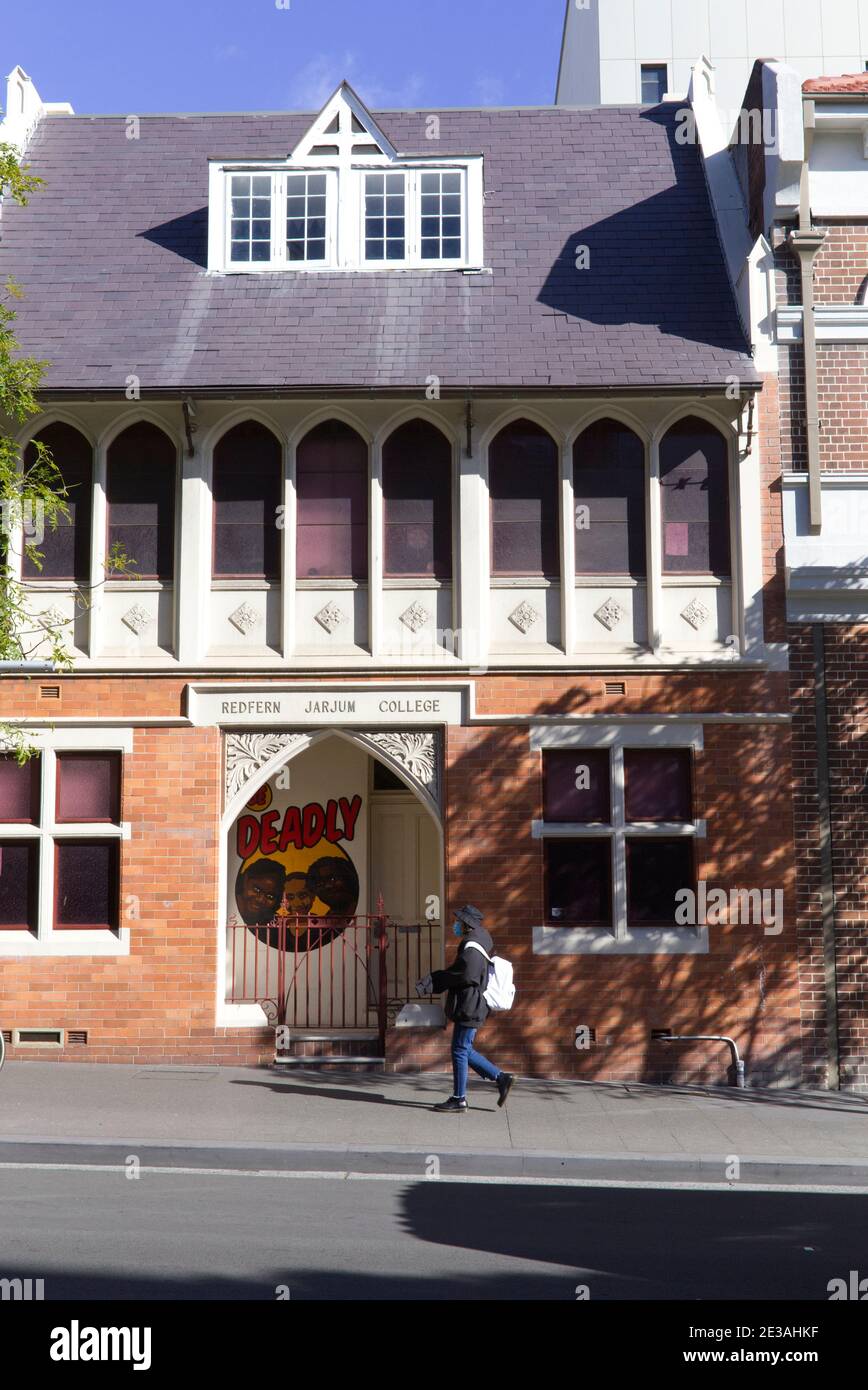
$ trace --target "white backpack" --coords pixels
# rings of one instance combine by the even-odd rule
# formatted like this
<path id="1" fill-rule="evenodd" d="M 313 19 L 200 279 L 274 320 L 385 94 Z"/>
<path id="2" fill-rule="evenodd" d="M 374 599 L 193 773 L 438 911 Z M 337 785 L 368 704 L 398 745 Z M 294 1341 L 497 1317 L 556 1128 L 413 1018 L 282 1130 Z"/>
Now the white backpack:
<path id="1" fill-rule="evenodd" d="M 493 960 L 479 943 L 471 940 L 466 942 L 466 947 L 476 949 L 484 955 L 489 964 L 487 985 L 483 992 L 483 996 L 491 1012 L 508 1011 L 512 1007 L 516 992 L 513 980 L 513 968 L 510 962 L 497 955 Z"/>

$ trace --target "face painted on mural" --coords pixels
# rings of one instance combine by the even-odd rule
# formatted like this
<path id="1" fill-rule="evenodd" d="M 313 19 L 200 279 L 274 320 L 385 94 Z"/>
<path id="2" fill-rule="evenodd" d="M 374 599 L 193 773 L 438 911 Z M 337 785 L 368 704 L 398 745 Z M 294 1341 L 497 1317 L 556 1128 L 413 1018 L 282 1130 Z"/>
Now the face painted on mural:
<path id="1" fill-rule="evenodd" d="M 309 884 L 307 875 L 303 873 L 292 873 L 287 876 L 280 914 L 286 916 L 307 915 L 311 913 L 316 895 Z"/>
<path id="2" fill-rule="evenodd" d="M 282 865 L 274 861 L 261 859 L 239 873 L 235 884 L 235 899 L 237 908 L 243 922 L 248 925 L 264 925 L 274 917 L 283 897 L 285 877 L 285 871 Z"/>
<path id="3" fill-rule="evenodd" d="M 359 887 L 358 876 L 351 861 L 333 856 L 326 856 L 314 862 L 308 872 L 308 880 L 317 898 L 326 904 L 331 914 L 348 916 L 355 913 L 358 902 Z"/>

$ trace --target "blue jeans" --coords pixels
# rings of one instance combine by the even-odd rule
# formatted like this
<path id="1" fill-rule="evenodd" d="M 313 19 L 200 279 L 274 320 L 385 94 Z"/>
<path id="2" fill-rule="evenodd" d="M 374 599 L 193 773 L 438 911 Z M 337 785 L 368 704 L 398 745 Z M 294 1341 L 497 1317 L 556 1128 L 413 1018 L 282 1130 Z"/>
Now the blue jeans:
<path id="1" fill-rule="evenodd" d="M 454 1089 L 452 1094 L 458 1098 L 465 1098 L 469 1066 L 477 1073 L 490 1080 L 496 1080 L 501 1074 L 500 1069 L 474 1050 L 472 1045 L 477 1032 L 477 1028 L 454 1023 L 451 1047 L 453 1066 Z"/>

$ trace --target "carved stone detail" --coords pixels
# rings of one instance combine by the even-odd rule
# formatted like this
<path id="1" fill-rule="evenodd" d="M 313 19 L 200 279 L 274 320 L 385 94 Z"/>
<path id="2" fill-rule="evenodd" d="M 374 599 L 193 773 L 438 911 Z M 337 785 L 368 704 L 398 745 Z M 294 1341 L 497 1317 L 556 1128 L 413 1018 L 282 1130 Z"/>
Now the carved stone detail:
<path id="1" fill-rule="evenodd" d="M 151 614 L 141 605 L 137 603 L 124 613 L 121 620 L 134 634 L 140 635 L 154 620 Z"/>
<path id="2" fill-rule="evenodd" d="M 261 622 L 260 613 L 245 601 L 229 615 L 229 620 L 244 636 L 250 632 Z"/>
<path id="3" fill-rule="evenodd" d="M 443 734 L 439 731 L 422 730 L 393 732 L 367 731 L 360 738 L 387 754 L 403 768 L 410 778 L 424 788 L 439 807 L 441 803 L 441 757 Z"/>
<path id="4" fill-rule="evenodd" d="M 308 736 L 304 734 L 254 732 L 241 734 L 227 734 L 225 748 L 225 796 L 227 805 L 260 772 L 262 768 L 281 752 L 289 753 L 308 741 Z"/>
<path id="5" fill-rule="evenodd" d="M 625 614 L 625 610 L 621 604 L 610 596 L 599 609 L 595 611 L 594 617 L 611 632 L 622 620 Z"/>
<path id="6" fill-rule="evenodd" d="M 411 604 L 400 616 L 400 621 L 415 634 L 430 621 L 430 614 L 418 601 Z"/>
<path id="7" fill-rule="evenodd" d="M 509 621 L 525 636 L 540 616 L 536 609 L 527 601 L 523 601 L 509 616 Z"/>
<path id="8" fill-rule="evenodd" d="M 708 621 L 710 615 L 709 610 L 695 597 L 681 613 L 682 618 L 697 631 Z"/>
<path id="9" fill-rule="evenodd" d="M 314 616 L 319 625 L 330 634 L 347 621 L 347 615 L 331 600 Z"/>

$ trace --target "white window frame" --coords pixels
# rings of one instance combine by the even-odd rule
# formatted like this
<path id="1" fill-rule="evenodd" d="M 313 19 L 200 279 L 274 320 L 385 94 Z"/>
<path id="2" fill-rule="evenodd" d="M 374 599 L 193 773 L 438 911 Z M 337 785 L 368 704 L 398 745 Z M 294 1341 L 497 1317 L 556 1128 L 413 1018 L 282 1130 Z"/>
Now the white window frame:
<path id="1" fill-rule="evenodd" d="M 336 156 L 308 156 L 298 162 L 230 162 L 212 159 L 209 164 L 208 271 L 220 274 L 260 274 L 350 271 L 368 273 L 409 269 L 435 272 L 445 270 L 479 271 L 483 269 L 483 161 L 481 156 L 457 160 L 393 160 L 384 155 L 354 158 L 351 165 L 342 165 Z M 400 261 L 367 261 L 364 257 L 364 178 L 369 173 L 402 173 L 405 177 L 405 258 Z M 434 261 L 421 258 L 421 174 L 427 172 L 459 172 L 462 177 L 462 257 Z M 327 255 L 325 261 L 288 261 L 286 254 L 286 176 L 304 173 L 327 174 Z M 272 175 L 271 260 L 261 262 L 231 262 L 231 179 L 234 174 Z"/>
<path id="2" fill-rule="evenodd" d="M 0 957 L 55 956 L 113 956 L 130 954 L 130 934 L 119 902 L 118 930 L 102 927 L 54 929 L 56 858 L 56 842 L 78 839 L 127 841 L 132 837 L 129 822 L 110 823 L 102 822 L 91 823 L 56 821 L 57 752 L 116 752 L 123 756 L 132 752 L 132 731 L 120 729 L 102 731 L 92 728 L 24 732 L 40 756 L 39 818 L 35 823 L 0 823 L 0 839 L 38 842 L 38 856 L 36 932 L 13 929 L 0 931 Z"/>
<path id="3" fill-rule="evenodd" d="M 631 723 L 619 725 L 592 722 L 584 726 L 532 726 L 530 733 L 530 750 L 540 752 L 568 749 L 602 749 L 611 751 L 611 810 L 608 824 L 532 822 L 532 835 L 535 840 L 592 838 L 609 840 L 612 854 L 612 928 L 543 925 L 533 927 L 533 954 L 548 955 L 594 954 L 707 954 L 708 948 L 708 926 L 632 927 L 628 925 L 626 846 L 627 838 L 706 838 L 706 821 L 629 823 L 626 819 L 624 797 L 624 753 L 626 749 L 678 749 L 695 753 L 703 749 L 703 726 L 690 724 L 660 725 Z"/>

